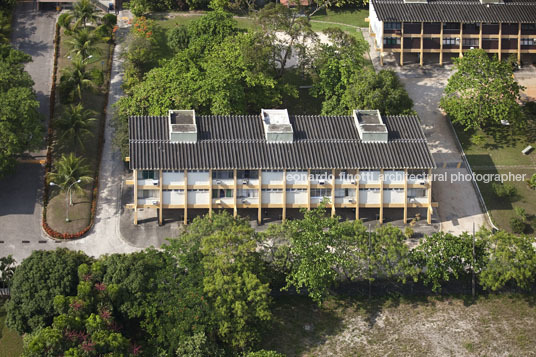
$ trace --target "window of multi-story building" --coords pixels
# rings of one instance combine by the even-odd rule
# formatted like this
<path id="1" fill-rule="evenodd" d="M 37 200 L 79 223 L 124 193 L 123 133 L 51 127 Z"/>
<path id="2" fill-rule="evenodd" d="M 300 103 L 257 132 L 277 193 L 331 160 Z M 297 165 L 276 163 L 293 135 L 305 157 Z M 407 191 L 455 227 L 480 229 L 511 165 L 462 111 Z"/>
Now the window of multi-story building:
<path id="1" fill-rule="evenodd" d="M 394 37 L 386 37 L 383 39 L 384 45 L 400 45 L 400 38 Z"/>
<path id="2" fill-rule="evenodd" d="M 212 192 L 212 197 L 215 198 L 228 198 L 233 197 L 233 190 L 231 189 L 214 189 Z"/>
<path id="3" fill-rule="evenodd" d="M 531 38 L 522 38 L 521 41 L 521 45 L 524 46 L 533 46 L 535 44 L 535 40 Z"/>
<path id="4" fill-rule="evenodd" d="M 443 45 L 459 45 L 459 38 L 444 38 L 443 41 Z"/>
<path id="5" fill-rule="evenodd" d="M 158 173 L 157 175 L 154 170 L 145 170 L 141 171 L 141 179 L 153 179 L 157 178 Z"/>
<path id="6" fill-rule="evenodd" d="M 401 28 L 401 23 L 399 22 L 385 22 L 384 27 L 385 30 L 400 30 Z"/>
<path id="7" fill-rule="evenodd" d="M 258 170 L 239 170 L 237 173 L 238 179 L 258 179 Z"/>
<path id="8" fill-rule="evenodd" d="M 214 170 L 213 173 L 213 179 L 234 179 L 234 172 L 231 170 Z"/>
<path id="9" fill-rule="evenodd" d="M 318 189 L 314 188 L 316 189 L 311 189 L 311 193 L 310 196 L 313 197 L 319 198 L 324 197 L 331 197 L 331 189 Z"/>
<path id="10" fill-rule="evenodd" d="M 460 23 L 452 22 L 447 22 L 443 24 L 444 31 L 445 30 L 459 30 L 460 28 Z"/>
<path id="11" fill-rule="evenodd" d="M 287 188 L 286 191 L 289 192 L 306 192 L 307 190 L 308 189 L 300 188 Z"/>
<path id="12" fill-rule="evenodd" d="M 159 193 L 159 191 L 157 190 L 138 190 L 138 198 L 141 199 L 154 198 L 158 197 Z"/>
<path id="13" fill-rule="evenodd" d="M 532 23 L 530 24 L 524 24 L 520 25 L 522 26 L 522 31 L 525 30 L 530 31 L 528 30 L 532 31 L 536 30 L 536 24 Z"/>
<path id="14" fill-rule="evenodd" d="M 258 190 L 256 189 L 238 189 L 237 193 L 237 197 L 240 198 L 254 198 L 258 197 Z"/>
<path id="15" fill-rule="evenodd" d="M 478 47 L 479 45 L 479 39 L 474 39 L 470 38 L 468 39 L 463 39 L 463 46 Z"/>
<path id="16" fill-rule="evenodd" d="M 335 192 L 335 197 L 337 198 L 341 198 L 348 197 L 349 195 L 349 189 L 336 189 Z"/>

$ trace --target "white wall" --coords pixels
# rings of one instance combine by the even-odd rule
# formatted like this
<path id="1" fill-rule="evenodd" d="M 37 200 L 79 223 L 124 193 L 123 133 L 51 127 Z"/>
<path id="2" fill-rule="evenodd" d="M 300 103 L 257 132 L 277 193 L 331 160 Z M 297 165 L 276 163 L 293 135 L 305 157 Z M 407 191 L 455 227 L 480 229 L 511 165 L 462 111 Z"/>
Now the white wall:
<path id="1" fill-rule="evenodd" d="M 189 190 L 188 193 L 188 204 L 208 204 L 209 202 L 209 194 L 208 190 L 206 191 L 193 191 Z"/>
<path id="2" fill-rule="evenodd" d="M 170 191 L 168 190 L 164 190 L 163 193 L 163 204 L 170 204 L 175 205 L 184 204 L 184 191 L 174 190 Z"/>
<path id="3" fill-rule="evenodd" d="M 163 185 L 183 185 L 184 183 L 184 172 L 182 171 L 176 171 L 174 172 L 163 172 Z"/>
<path id="4" fill-rule="evenodd" d="M 283 192 L 276 192 L 262 191 L 262 203 L 265 204 L 269 204 L 267 203 L 274 204 L 282 204 L 283 202 Z"/>
<path id="5" fill-rule="evenodd" d="M 385 184 L 398 183 L 403 184 L 404 180 L 405 172 L 403 171 L 388 170 L 384 170 L 384 182 Z"/>
<path id="6" fill-rule="evenodd" d="M 380 171 L 360 171 L 360 184 L 380 183 Z"/>
<path id="7" fill-rule="evenodd" d="M 188 171 L 188 185 L 208 185 L 209 183 L 209 172 L 207 171 L 192 172 Z"/>
<path id="8" fill-rule="evenodd" d="M 380 193 L 379 189 L 377 190 L 365 189 L 367 190 L 360 190 L 359 195 L 359 200 L 360 204 L 379 204 L 380 202 Z"/>
<path id="9" fill-rule="evenodd" d="M 369 2 L 369 19 L 370 23 L 371 31 L 377 35 L 375 37 L 376 45 L 380 49 L 383 42 L 383 22 L 378 19 L 377 15 L 373 6 L 372 2 Z"/>
<path id="10" fill-rule="evenodd" d="M 295 192 L 291 191 L 287 191 L 287 203 L 292 204 L 307 204 L 307 191 L 297 191 Z"/>
<path id="11" fill-rule="evenodd" d="M 271 172 L 264 172 L 263 170 L 262 175 L 262 183 L 263 185 L 274 184 L 282 184 L 283 182 L 283 171 Z"/>
<path id="12" fill-rule="evenodd" d="M 307 179 L 308 173 L 307 171 L 287 171 L 287 184 L 305 184 L 307 183 Z"/>
<path id="13" fill-rule="evenodd" d="M 393 189 L 384 189 L 384 195 L 383 199 L 384 203 L 400 203 L 400 204 L 404 203 L 404 193 L 403 189 L 391 190 Z"/>

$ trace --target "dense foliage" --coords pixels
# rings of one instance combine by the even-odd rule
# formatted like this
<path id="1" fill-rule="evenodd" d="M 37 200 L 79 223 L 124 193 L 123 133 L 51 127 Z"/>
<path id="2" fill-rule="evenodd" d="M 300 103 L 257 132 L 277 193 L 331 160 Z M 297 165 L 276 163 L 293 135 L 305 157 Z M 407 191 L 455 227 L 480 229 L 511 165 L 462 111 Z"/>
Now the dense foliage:
<path id="1" fill-rule="evenodd" d="M 513 67 L 506 61 L 500 61 L 496 56 L 490 57 L 483 49 L 476 49 L 465 52 L 463 57 L 454 59 L 454 74 L 449 78 L 444 95 L 440 103 L 441 108 L 447 113 L 453 122 L 458 124 L 466 130 L 475 129 L 486 129 L 507 122 L 515 126 L 523 125 L 524 118 L 521 114 L 520 97 L 520 92 L 523 88 L 517 83 L 513 76 Z"/>
<path id="2" fill-rule="evenodd" d="M 42 125 L 39 111 L 39 103 L 36 98 L 36 94 L 33 88 L 33 82 L 30 76 L 24 69 L 24 64 L 31 60 L 30 56 L 20 51 L 13 49 L 9 44 L 0 44 L 0 136 L 2 144 L 0 148 L 0 178 L 14 168 L 16 158 L 25 151 L 37 149 L 42 142 Z"/>

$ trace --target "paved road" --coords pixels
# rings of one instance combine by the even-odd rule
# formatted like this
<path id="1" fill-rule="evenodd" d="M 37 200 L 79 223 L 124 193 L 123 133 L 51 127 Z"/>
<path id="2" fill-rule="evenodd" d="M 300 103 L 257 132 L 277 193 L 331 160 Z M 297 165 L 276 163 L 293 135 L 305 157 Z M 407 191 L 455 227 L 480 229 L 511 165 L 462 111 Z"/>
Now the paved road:
<path id="1" fill-rule="evenodd" d="M 23 245 L 31 245 L 37 248 L 40 244 L 40 228 L 43 169 L 40 164 L 18 164 L 15 174 L 0 180 L 0 243 L 0 255 L 11 253 L 18 255 L 23 240 L 32 242 Z M 26 65 L 26 69 L 32 77 L 35 83 L 34 88 L 41 105 L 40 110 L 44 120 L 48 119 L 53 57 L 53 44 L 54 28 L 56 12 L 33 12 L 32 3 L 17 3 L 14 18 L 12 33 L 12 42 L 15 47 L 31 55 L 34 60 Z M 44 155 L 44 150 L 33 154 L 39 156 Z"/>
<path id="2" fill-rule="evenodd" d="M 87 255 L 98 256 L 104 254 L 130 252 L 137 250 L 120 239 L 119 228 L 121 185 L 123 171 L 120 153 L 112 147 L 113 129 L 110 124 L 113 113 L 112 106 L 122 94 L 120 86 L 122 81 L 122 61 L 119 55 L 121 46 L 117 45 L 114 55 L 110 96 L 107 111 L 107 122 L 100 174 L 99 196 L 95 225 L 88 236 L 80 240 L 64 242 L 55 241 L 45 237 L 40 228 L 42 188 L 42 170 L 40 165 L 23 164 L 18 166 L 16 174 L 0 182 L 0 238 L 0 257 L 11 253 L 18 262 L 30 255 L 33 250 L 42 249 L 53 249 L 60 247 L 84 251 Z M 40 72 L 37 66 L 28 68 L 36 84 L 36 90 L 43 93 L 44 104 L 40 110 L 48 112 L 47 100 L 46 79 L 50 87 L 51 72 L 44 66 L 52 66 L 53 52 L 49 52 L 50 60 L 42 49 L 51 47 L 53 42 L 54 15 L 47 13 L 34 13 L 24 8 L 17 8 L 17 20 L 13 32 L 17 33 L 16 38 L 17 43 L 21 43 L 21 49 L 26 48 L 33 55 L 31 48 L 33 42 L 38 49 L 35 53 L 35 59 L 42 62 Z M 25 22 L 33 23 L 30 31 Z M 44 33 L 48 31 L 52 31 L 47 38 Z M 123 34 L 127 29 L 119 29 Z M 18 34 L 20 25 L 22 33 Z"/>
<path id="3" fill-rule="evenodd" d="M 461 153 L 456 144 L 455 138 L 444 115 L 439 112 L 439 102 L 451 72 L 451 66 L 432 65 L 421 67 L 417 64 L 412 64 L 400 67 L 393 56 L 384 59 L 384 68 L 395 70 L 399 75 L 414 103 L 414 107 L 421 119 L 423 128 L 436 163 L 460 162 Z M 477 230 L 480 226 L 487 226 L 487 218 L 480 206 L 476 191 L 470 181 L 450 183 L 450 179 L 455 174 L 469 174 L 464 165 L 459 168 L 448 165 L 446 169 L 441 167 L 433 171 L 436 174 L 445 175 L 449 178 L 448 182 L 435 181 L 433 188 L 433 200 L 439 202 L 438 214 L 441 225 L 443 231 L 457 234 L 467 231 L 472 231 L 474 223 Z M 379 64 L 378 51 L 373 50 L 373 45 L 368 34 L 364 32 L 364 38 L 369 39 L 370 53 L 374 67 L 378 69 L 382 68 Z"/>

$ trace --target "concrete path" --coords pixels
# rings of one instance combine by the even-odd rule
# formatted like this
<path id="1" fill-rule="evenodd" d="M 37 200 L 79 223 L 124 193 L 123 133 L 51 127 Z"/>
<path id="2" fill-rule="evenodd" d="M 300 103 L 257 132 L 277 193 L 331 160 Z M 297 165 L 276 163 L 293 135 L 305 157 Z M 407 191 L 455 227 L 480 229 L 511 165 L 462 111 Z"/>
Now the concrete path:
<path id="1" fill-rule="evenodd" d="M 439 102 L 452 70 L 451 66 L 428 65 L 421 67 L 417 64 L 412 64 L 400 67 L 394 56 L 384 58 L 384 68 L 379 65 L 379 53 L 375 50 L 367 29 L 363 29 L 364 38 L 369 41 L 371 59 L 376 70 L 382 69 L 391 69 L 397 72 L 414 102 L 414 108 L 417 112 L 421 120 L 423 129 L 427 138 L 430 149 L 436 162 L 459 162 L 461 158 L 461 153 L 457 146 L 455 137 L 446 118 L 439 110 Z M 451 182 L 451 178 L 459 174 L 466 175 L 469 171 L 463 166 L 459 168 L 440 168 L 433 170 L 435 174 L 446 176 L 449 181 L 443 182 L 436 180 L 433 184 L 433 201 L 439 202 L 438 214 L 441 224 L 442 231 L 458 234 L 467 231 L 472 231 L 474 223 L 477 230 L 482 226 L 488 226 L 487 218 L 480 206 L 478 197 L 474 187 L 470 181 L 458 182 Z"/>

